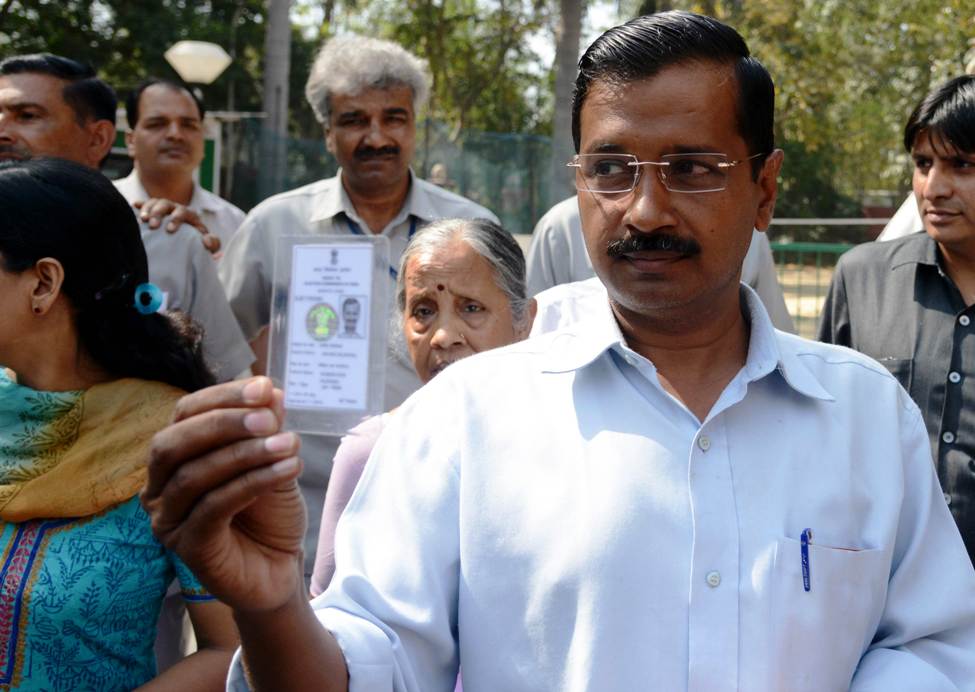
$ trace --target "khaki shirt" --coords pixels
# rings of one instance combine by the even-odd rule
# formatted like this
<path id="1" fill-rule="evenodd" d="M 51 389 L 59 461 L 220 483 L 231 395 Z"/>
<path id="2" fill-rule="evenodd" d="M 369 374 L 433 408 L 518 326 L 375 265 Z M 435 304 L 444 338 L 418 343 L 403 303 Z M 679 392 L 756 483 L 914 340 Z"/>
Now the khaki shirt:
<path id="1" fill-rule="evenodd" d="M 232 308 L 248 339 L 253 339 L 263 327 L 269 323 L 274 259 L 277 239 L 283 235 L 356 235 L 349 221 L 364 229 L 369 229 L 356 212 L 340 181 L 341 171 L 339 175 L 270 197 L 252 210 L 227 248 L 219 267 L 219 272 Z M 411 188 L 401 210 L 380 233 L 389 239 L 391 264 L 398 268 L 399 258 L 409 241 L 410 229 L 441 218 L 487 218 L 497 223 L 497 217 L 487 209 L 467 199 L 420 179 L 411 172 Z M 306 576 L 310 576 L 317 544 L 320 519 L 331 462 L 339 442 L 339 437 L 302 435 L 302 453 L 305 469 L 299 481 L 308 511 L 309 523 L 305 544 Z M 384 403 L 385 411 L 396 407 L 421 385 L 408 358 L 401 348 L 388 348 Z M 395 296 L 395 279 L 389 275 L 389 296 Z"/>

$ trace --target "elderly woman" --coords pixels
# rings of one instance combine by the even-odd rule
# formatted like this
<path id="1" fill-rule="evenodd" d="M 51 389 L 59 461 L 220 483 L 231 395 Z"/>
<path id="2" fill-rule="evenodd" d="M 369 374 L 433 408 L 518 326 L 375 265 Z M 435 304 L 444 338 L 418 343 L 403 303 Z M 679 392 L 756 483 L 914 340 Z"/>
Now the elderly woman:
<path id="1" fill-rule="evenodd" d="M 535 313 L 535 301 L 525 297 L 525 261 L 522 251 L 513 237 L 493 222 L 483 220 L 446 219 L 430 224 L 415 235 L 402 255 L 398 276 L 397 301 L 402 323 L 402 334 L 415 370 L 422 381 L 427 382 L 452 363 L 473 354 L 519 341 L 528 335 Z M 336 454 L 324 505 L 318 548 L 310 589 L 313 596 L 325 590 L 335 570 L 333 546 L 336 524 L 351 496 L 373 447 L 389 416 L 396 413 L 391 412 L 365 420 L 344 437 Z"/>
<path id="2" fill-rule="evenodd" d="M 154 536 L 138 496 L 145 479 L 150 437 L 169 422 L 177 398 L 214 382 L 202 358 L 198 331 L 189 323 L 157 312 L 162 296 L 147 280 L 147 262 L 137 222 L 127 203 L 101 173 L 66 161 L 38 159 L 0 164 L 0 365 L 0 499 L 0 548 L 5 556 L 0 574 L 0 686 L 4 689 L 96 690 L 167 689 L 221 689 L 237 636 L 228 608 L 211 598 L 176 556 L 164 548 Z M 175 576 L 180 582 L 201 650 L 157 677 L 153 652 L 156 621 L 163 596 Z"/>

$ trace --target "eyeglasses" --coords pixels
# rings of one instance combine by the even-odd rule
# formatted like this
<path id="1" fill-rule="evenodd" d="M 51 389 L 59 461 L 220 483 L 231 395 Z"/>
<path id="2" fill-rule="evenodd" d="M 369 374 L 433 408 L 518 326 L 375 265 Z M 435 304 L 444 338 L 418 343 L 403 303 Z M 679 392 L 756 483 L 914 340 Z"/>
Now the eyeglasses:
<path id="1" fill-rule="evenodd" d="M 692 153 L 688 154 L 670 154 L 662 156 L 660 161 L 640 161 L 633 154 L 587 154 L 577 155 L 566 165 L 577 169 L 576 189 L 582 191 L 588 191 L 603 194 L 628 193 L 637 187 L 642 166 L 652 166 L 656 168 L 659 178 L 666 189 L 673 192 L 688 193 L 714 192 L 724 190 L 727 186 L 728 171 L 735 166 L 765 155 L 761 153 L 739 160 L 729 160 L 726 155 L 717 153 Z"/>

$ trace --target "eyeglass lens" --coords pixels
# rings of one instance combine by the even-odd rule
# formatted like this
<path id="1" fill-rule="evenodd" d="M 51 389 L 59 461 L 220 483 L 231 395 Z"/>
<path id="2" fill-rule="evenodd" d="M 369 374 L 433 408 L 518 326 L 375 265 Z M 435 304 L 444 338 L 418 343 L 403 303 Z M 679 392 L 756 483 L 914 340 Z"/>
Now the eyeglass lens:
<path id="1" fill-rule="evenodd" d="M 604 193 L 627 192 L 635 188 L 641 165 L 651 165 L 657 169 L 664 185 L 668 190 L 679 192 L 703 192 L 724 190 L 727 182 L 728 157 L 722 154 L 702 153 L 698 154 L 676 154 L 662 156 L 660 162 L 637 162 L 636 156 L 620 154 L 585 154 L 577 156 L 576 161 L 583 186 L 578 189 Z"/>

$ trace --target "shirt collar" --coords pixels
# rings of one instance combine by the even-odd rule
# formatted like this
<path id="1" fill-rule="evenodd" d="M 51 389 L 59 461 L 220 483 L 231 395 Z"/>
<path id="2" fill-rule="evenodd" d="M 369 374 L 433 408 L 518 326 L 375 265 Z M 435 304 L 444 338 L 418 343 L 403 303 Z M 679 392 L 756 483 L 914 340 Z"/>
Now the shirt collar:
<path id="1" fill-rule="evenodd" d="M 791 388 L 808 397 L 829 401 L 834 399 L 822 386 L 809 369 L 802 364 L 792 340 L 803 342 L 795 337 L 777 332 L 756 292 L 744 283 L 740 288 L 750 326 L 749 348 L 744 369 L 748 381 L 755 381 L 777 371 Z M 544 372 L 567 372 L 584 368 L 609 349 L 624 353 L 633 353 L 626 343 L 607 300 L 590 316 L 564 331 L 556 333 L 546 358 Z"/>
<path id="2" fill-rule="evenodd" d="M 194 181 L 194 185 L 193 194 L 189 206 L 191 209 L 213 213 L 219 212 L 216 195 L 207 195 L 200 184 Z"/>
<path id="3" fill-rule="evenodd" d="M 904 238 L 894 252 L 890 264 L 892 270 L 908 264 L 922 264 L 935 267 L 939 266 L 937 250 L 937 244 L 926 232 L 922 231 Z"/>
<path id="4" fill-rule="evenodd" d="M 194 180 L 193 193 L 188 208 L 197 211 L 217 212 L 216 205 L 203 194 L 202 187 Z M 148 200 L 149 196 L 142 183 L 137 171 L 134 167 L 131 172 L 122 182 L 131 193 L 133 198 L 137 200 Z"/>
<path id="5" fill-rule="evenodd" d="M 315 222 L 331 219 L 341 213 L 359 223 L 362 222 L 342 184 L 342 168 L 333 178 L 324 182 L 333 183 L 324 185 L 314 199 L 310 221 Z M 420 190 L 422 181 L 409 168 L 410 188 L 403 206 L 388 226 L 396 226 L 412 215 L 424 220 L 435 219 L 436 215 L 431 213 L 432 208 L 426 190 Z"/>

